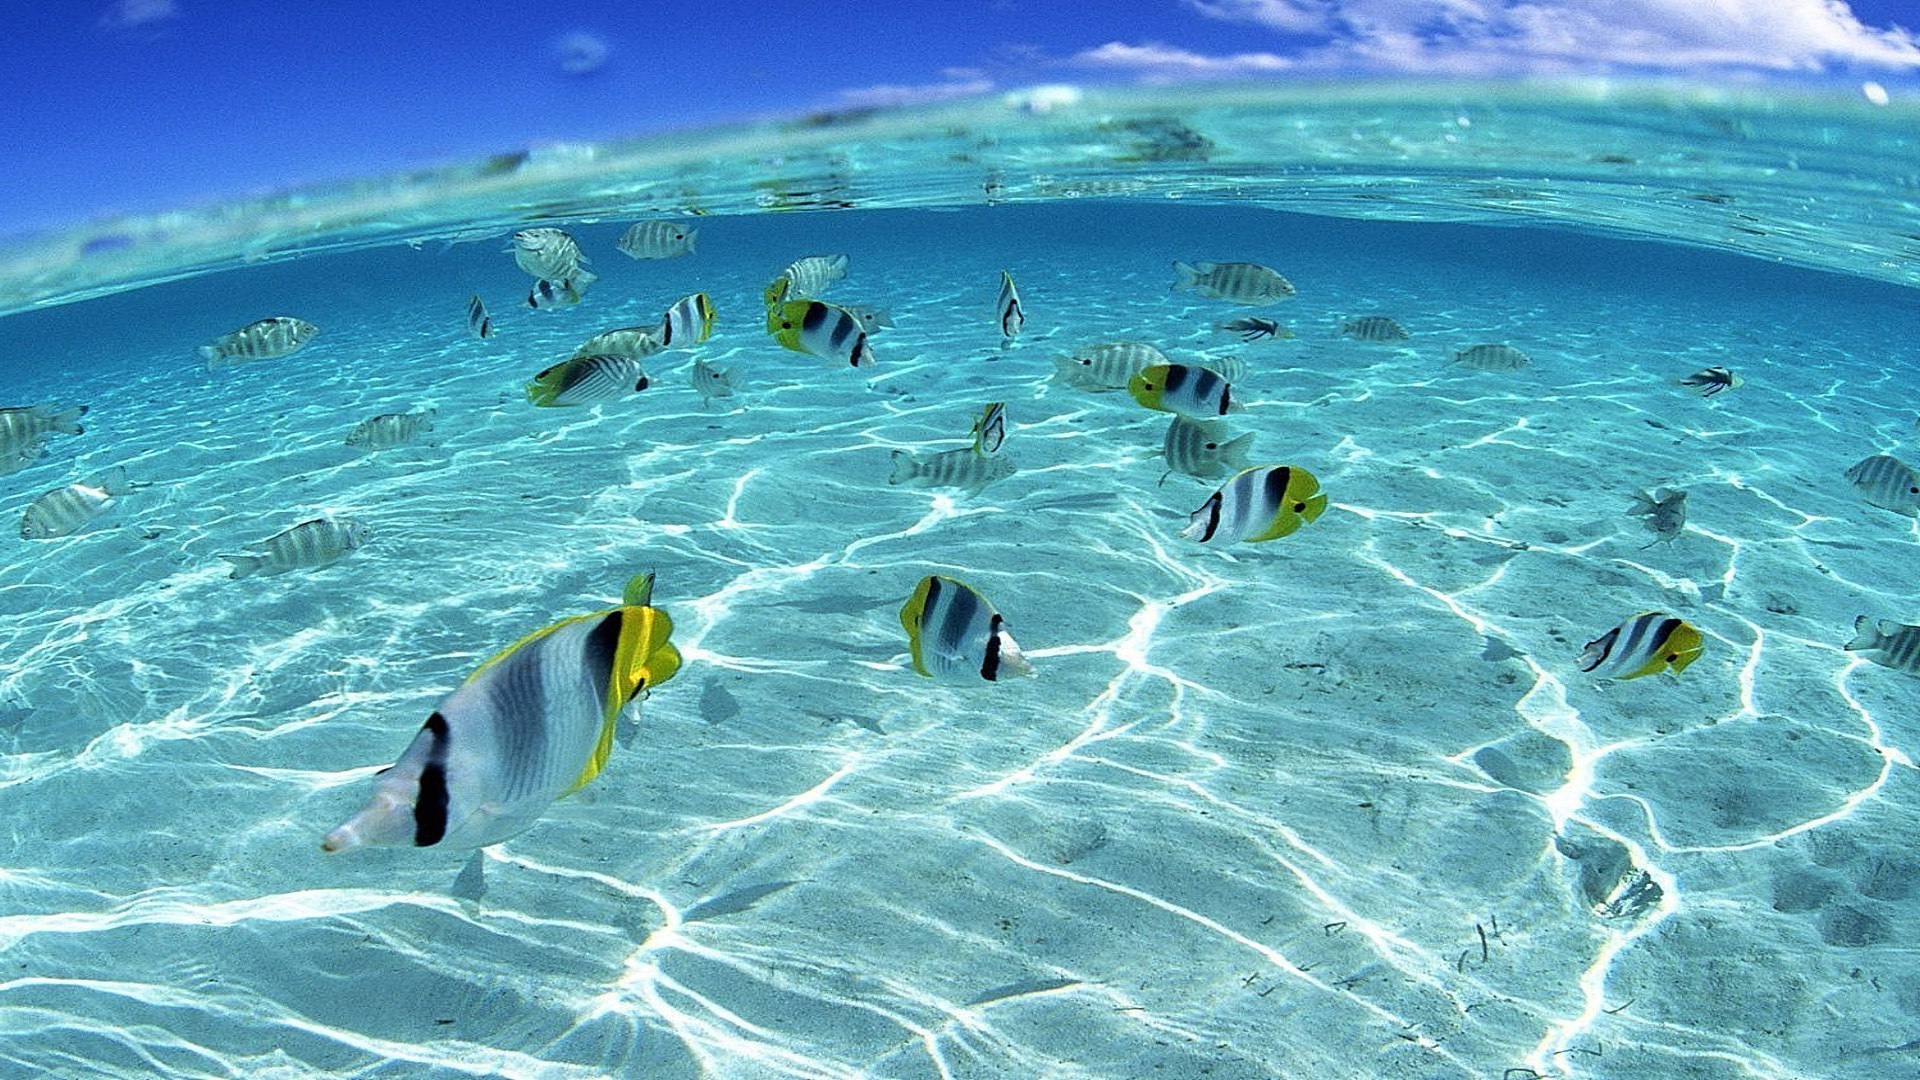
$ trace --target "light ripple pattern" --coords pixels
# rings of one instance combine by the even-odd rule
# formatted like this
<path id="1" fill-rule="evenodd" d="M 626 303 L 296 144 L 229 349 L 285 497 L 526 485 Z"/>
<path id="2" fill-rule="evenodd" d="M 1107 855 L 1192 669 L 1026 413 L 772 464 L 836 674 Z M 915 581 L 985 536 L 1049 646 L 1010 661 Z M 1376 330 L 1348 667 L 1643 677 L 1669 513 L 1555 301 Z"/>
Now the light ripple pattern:
<path id="1" fill-rule="evenodd" d="M 1914 1067 L 1920 986 L 1903 945 L 1920 925 L 1914 765 L 1920 683 L 1841 650 L 1855 614 L 1910 620 L 1913 523 L 1855 499 L 1839 473 L 1865 453 L 1910 447 L 1917 316 L 1897 287 L 1586 233 L 1320 219 L 1225 207 L 1089 200 L 961 210 L 704 217 L 699 256 L 655 265 L 609 259 L 619 222 L 566 222 L 606 274 L 581 305 L 536 313 L 509 301 L 526 283 L 490 242 L 345 251 L 180 280 L 0 320 L 12 397 L 89 403 L 88 430 L 8 479 L 3 510 L 113 463 L 152 483 L 72 538 L 14 547 L 0 586 L 0 802 L 11 838 L 0 874 L 0 1073 L 196 1076 L 810 1077 L 1798 1077 Z M 551 620 L 615 603 L 628 576 L 651 567 L 687 667 L 643 700 L 602 777 L 484 857 L 485 892 L 454 896 L 464 854 L 392 849 L 323 857 L 318 846 L 446 692 L 495 650 Z M 1118 337 L 1158 343 L 1175 360 L 1241 355 L 1255 459 L 1310 468 L 1333 500 L 1320 521 L 1274 543 L 1206 549 L 1177 534 L 1213 485 L 1163 472 L 1164 415 L 1053 383 L 1053 355 Z M 1038 670 L 1036 679 L 953 687 L 913 675 L 896 612 L 927 573 L 959 576 L 995 602 Z M 655 385 L 622 401 L 572 411 L 529 407 L 522 385 L 596 331 L 643 322 L 695 289 L 720 310 L 713 340 L 647 360 Z M 779 350 L 760 329 L 759 289 L 791 259 L 827 250 L 853 257 L 832 298 L 892 308 L 870 373 Z M 1294 279 L 1290 338 L 1241 346 L 1212 332 L 1228 308 L 1169 290 L 1172 259 L 1258 259 Z M 1646 609 L 1678 612 L 1706 633 L 1706 654 L 1680 678 L 1599 684 L 1575 665 L 1582 643 Z M 888 486 L 889 451 L 955 449 L 986 401 L 1007 401 L 1014 474 L 979 493 Z M 233 582 L 217 555 L 328 512 L 373 526 L 369 545 L 323 570 Z M 300 314 L 326 331 L 298 356 L 206 373 L 191 346 L 270 310 Z M 359 419 L 434 406 L 428 438 L 370 454 L 343 445 Z M 1650 548 L 1631 495 L 1661 485 L 1689 492 L 1686 533 Z M 1001 267 L 1017 274 L 1031 321 L 1004 351 L 989 306 Z M 1517 373 L 1468 372 L 1444 359 L 1478 341 L 1512 341 L 1535 360 Z M 733 369 L 737 395 L 705 406 L 685 380 L 695 354 Z M 1391 313 L 1414 336 L 1384 347 L 1338 333 L 1353 312 Z M 1707 402 L 1672 384 L 1718 364 L 1747 384 Z M 467 336 L 462 305 L 477 289 L 498 313 L 494 339 Z M 706 686 L 737 706 L 702 715 Z"/>

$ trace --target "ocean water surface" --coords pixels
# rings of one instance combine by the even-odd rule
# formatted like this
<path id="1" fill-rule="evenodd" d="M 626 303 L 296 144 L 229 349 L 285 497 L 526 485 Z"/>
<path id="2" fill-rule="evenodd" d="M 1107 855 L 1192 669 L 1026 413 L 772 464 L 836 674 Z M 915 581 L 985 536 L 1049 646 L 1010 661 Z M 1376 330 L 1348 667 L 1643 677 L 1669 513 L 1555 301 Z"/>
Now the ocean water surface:
<path id="1" fill-rule="evenodd" d="M 0 800 L 10 837 L 0 869 L 0 1073 L 83 1076 L 1779 1078 L 1920 1075 L 1920 856 L 1915 856 L 1920 680 L 1845 650 L 1858 616 L 1920 624 L 1914 519 L 1867 503 L 1842 474 L 1873 453 L 1920 463 L 1920 216 L 1913 116 L 1837 95 L 1390 86 L 1361 90 L 1027 98 L 505 157 L 489 164 L 19 240 L 0 258 L 5 405 L 87 405 L 84 427 L 0 482 L 5 513 L 115 465 L 143 485 L 70 538 L 12 541 L 0 565 Z M 616 605 L 630 576 L 651 568 L 686 665 L 633 707 L 604 774 L 463 874 L 468 852 L 319 849 L 450 690 L 497 650 L 556 620 Z M 1231 430 L 1254 433 L 1251 462 L 1309 469 L 1332 505 L 1293 536 L 1220 548 L 1179 535 L 1218 482 L 1167 473 L 1163 413 L 1054 381 L 1055 357 L 1115 339 L 1151 342 L 1176 362 L 1244 361 Z M 1038 674 L 966 686 L 915 675 L 898 611 L 925 574 L 964 579 L 998 607 Z M 524 385 L 596 332 L 647 323 L 696 290 L 719 312 L 711 340 L 648 358 L 649 389 L 601 406 L 535 409 Z M 851 262 L 823 299 L 890 309 L 867 371 L 781 349 L 765 331 L 761 289 L 794 258 L 839 252 Z M 1704 651 L 1682 674 L 1607 682 L 1579 669 L 1582 646 L 1639 612 L 1659 610 L 1699 628 Z M 983 405 L 1006 402 L 1012 474 L 977 493 L 890 485 L 891 452 L 961 449 Z M 364 522 L 373 539 L 331 567 L 234 581 L 221 557 L 322 514 Z M 580 304 L 532 311 L 508 239 L 533 225 L 571 232 L 601 275 Z M 1174 261 L 1258 261 L 1288 276 L 1298 295 L 1257 309 L 1172 290 Z M 208 370 L 197 345 L 278 313 L 322 327 L 299 353 Z M 696 255 L 635 262 L 613 246 L 628 223 L 664 217 L 700 228 Z M 430 407 L 433 431 L 372 453 L 344 442 L 366 417 Z M 1686 529 L 1663 543 L 1630 510 L 1638 492 L 1686 491 Z M 1028 321 L 1004 346 L 993 306 L 1002 269 L 1016 278 Z M 1530 365 L 1487 372 L 1447 361 L 1487 342 L 1519 347 Z M 696 357 L 730 371 L 736 394 L 706 404 L 688 381 Z M 1246 314 L 1276 319 L 1293 336 L 1243 343 L 1215 326 Z M 1362 314 L 1398 319 L 1408 339 L 1366 343 L 1340 331 Z M 1676 381 L 1717 366 L 1743 384 L 1703 398 Z M 498 332 L 469 335 L 465 301 L 479 294 Z"/>

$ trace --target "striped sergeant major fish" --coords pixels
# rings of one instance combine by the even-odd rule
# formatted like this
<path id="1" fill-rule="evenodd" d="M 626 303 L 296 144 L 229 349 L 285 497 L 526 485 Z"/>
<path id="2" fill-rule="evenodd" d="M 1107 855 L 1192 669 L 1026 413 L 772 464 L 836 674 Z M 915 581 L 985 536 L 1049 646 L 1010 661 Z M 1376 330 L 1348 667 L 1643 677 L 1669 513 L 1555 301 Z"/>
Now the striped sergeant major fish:
<path id="1" fill-rule="evenodd" d="M 1656 611 L 1637 613 L 1601 636 L 1587 643 L 1577 662 L 1582 671 L 1594 673 L 1602 679 L 1628 680 L 1664 672 L 1677 675 L 1698 658 L 1703 651 L 1704 638 L 1699 630 L 1680 618 Z"/>
<path id="2" fill-rule="evenodd" d="M 768 313 L 768 326 L 776 340 L 785 348 L 856 368 L 872 367 L 875 361 L 866 332 L 858 318 L 840 307 L 815 300 L 801 300 L 786 302 Z"/>
<path id="3" fill-rule="evenodd" d="M 618 355 L 643 360 L 664 350 L 665 346 L 660 341 L 661 326 L 655 325 L 622 328 L 604 332 L 586 340 L 575 349 L 574 356 L 601 355 Z"/>
<path id="4" fill-rule="evenodd" d="M 1244 409 L 1232 396 L 1230 383 L 1219 374 L 1207 368 L 1193 365 L 1170 364 L 1148 367 L 1131 377 L 1128 386 L 1131 396 L 1145 408 L 1197 418 L 1216 417 Z"/>
<path id="5" fill-rule="evenodd" d="M 1912 675 L 1920 676 L 1920 627 L 1886 620 L 1876 621 L 1862 614 L 1855 621 L 1855 636 L 1843 647 L 1879 664 Z"/>
<path id="6" fill-rule="evenodd" d="M 866 332 L 871 335 L 883 329 L 888 329 L 894 326 L 890 310 L 871 305 L 855 305 L 849 304 L 840 306 L 859 320 Z"/>
<path id="7" fill-rule="evenodd" d="M 1170 470 L 1201 479 L 1218 479 L 1249 468 L 1248 454 L 1254 436 L 1251 432 L 1230 439 L 1226 423 L 1216 420 L 1196 420 L 1175 414 L 1163 441 L 1162 454 Z"/>
<path id="8" fill-rule="evenodd" d="M 480 295 L 476 293 L 470 297 L 468 308 L 468 324 L 470 332 L 475 338 L 483 340 L 490 338 L 495 332 L 490 315 Z"/>
<path id="9" fill-rule="evenodd" d="M 207 362 L 210 370 L 223 363 L 282 358 L 298 351 L 320 333 L 320 327 L 304 320 L 288 316 L 273 316 L 252 323 L 223 335 L 200 347 L 198 352 Z"/>
<path id="10" fill-rule="evenodd" d="M 1241 541 L 1264 542 L 1287 536 L 1320 517 L 1328 505 L 1328 497 L 1320 492 L 1317 479 L 1306 470 L 1288 466 L 1271 465 L 1245 469 L 1230 479 L 1189 516 L 1189 524 L 1180 535 L 1201 543 L 1223 545 Z"/>
<path id="11" fill-rule="evenodd" d="M 517 266 L 533 278 L 557 281 L 572 281 L 581 276 L 583 267 L 589 262 L 574 237 L 559 228 L 542 227 L 518 231 L 513 236 L 511 249 Z"/>
<path id="12" fill-rule="evenodd" d="M 332 564 L 364 545 L 373 535 L 366 525 L 342 519 L 321 518 L 303 522 L 253 546 L 259 549 L 255 552 L 218 556 L 232 564 L 230 579 L 276 575 L 296 569 L 315 569 Z"/>
<path id="13" fill-rule="evenodd" d="M 611 754 L 620 714 L 638 697 L 672 678 L 682 661 L 670 638 L 673 626 L 667 614 L 651 605 L 652 574 L 630 580 L 621 606 L 563 620 L 529 634 L 485 662 L 439 704 L 393 766 L 378 773 L 368 804 L 324 836 L 322 850 L 336 852 L 367 846 L 478 848 L 508 840 L 532 825 L 556 799 L 584 787 L 603 770 Z"/>
<path id="14" fill-rule="evenodd" d="M 378 415 L 362 421 L 345 438 L 346 445 L 365 450 L 389 449 L 407 443 L 432 430 L 437 409 L 430 408 L 414 412 Z"/>
<path id="15" fill-rule="evenodd" d="M 1277 271 L 1260 264 L 1244 262 L 1202 262 L 1193 264 L 1177 261 L 1173 264 L 1177 278 L 1171 289 L 1190 291 L 1205 297 L 1221 299 L 1248 306 L 1268 305 L 1296 295 L 1295 287 Z"/>
<path id="16" fill-rule="evenodd" d="M 1885 455 L 1875 455 L 1864 459 L 1847 469 L 1843 475 L 1865 502 L 1910 517 L 1920 515 L 1920 473 L 1899 459 Z"/>
<path id="17" fill-rule="evenodd" d="M 1341 325 L 1341 334 L 1361 341 L 1379 343 L 1408 340 L 1411 334 L 1401 323 L 1391 317 L 1376 315 L 1354 317 L 1346 320 Z"/>
<path id="18" fill-rule="evenodd" d="M 708 295 L 702 292 L 688 295 L 677 301 L 667 309 L 655 337 L 661 348 L 685 348 L 704 342 L 711 337 L 716 319 L 716 315 Z"/>
<path id="19" fill-rule="evenodd" d="M 975 454 L 983 456 L 996 454 L 1004 442 L 1006 433 L 1005 402 L 997 402 L 988 404 L 972 428 L 974 443 L 972 449 Z"/>
<path id="20" fill-rule="evenodd" d="M 1003 344 L 1011 344 L 1020 333 L 1026 319 L 1017 289 L 1010 272 L 1003 269 L 1000 287 L 996 301 L 996 311 L 998 324 L 1003 337 Z"/>
<path id="21" fill-rule="evenodd" d="M 0 454 L 10 457 L 19 456 L 36 457 L 44 439 L 49 433 L 81 434 L 85 431 L 78 421 L 90 408 L 84 405 L 64 409 L 57 404 L 46 403 L 32 406 L 0 408 Z"/>
<path id="22" fill-rule="evenodd" d="M 791 263 L 765 288 L 763 296 L 767 307 L 772 309 L 790 301 L 816 298 L 834 281 L 842 279 L 847 275 L 850 259 L 844 254 L 806 256 Z"/>
<path id="23" fill-rule="evenodd" d="M 900 611 L 901 622 L 908 635 L 912 666 L 920 675 L 948 681 L 969 682 L 976 678 L 997 682 L 1004 672 L 1031 678 L 1035 672 L 1010 634 L 1000 613 L 976 590 L 952 578 L 932 574 L 921 581 Z"/>
<path id="24" fill-rule="evenodd" d="M 1471 370 L 1487 372 L 1507 372 L 1518 371 L 1531 363 L 1530 357 L 1523 351 L 1506 343 L 1477 344 L 1463 350 L 1454 351 L 1449 361 Z"/>
<path id="25" fill-rule="evenodd" d="M 36 498 L 24 512 L 21 528 L 21 538 L 31 540 L 61 538 L 70 535 L 103 514 L 114 505 L 115 498 L 147 485 L 129 482 L 124 467 L 116 466 L 86 480 L 49 491 Z"/>
<path id="26" fill-rule="evenodd" d="M 619 399 L 648 388 L 651 384 L 639 361 L 631 357 L 612 354 L 575 356 L 543 370 L 526 387 L 527 398 L 533 405 L 543 407 L 562 407 L 595 404 Z"/>
<path id="27" fill-rule="evenodd" d="M 1118 341 L 1099 344 L 1079 349 L 1070 356 L 1056 358 L 1055 380 L 1075 388 L 1096 393 L 1127 389 L 1133 376 L 1148 367 L 1169 364 L 1169 358 L 1153 345 L 1135 341 Z"/>
<path id="28" fill-rule="evenodd" d="M 632 224 L 616 242 L 616 250 L 636 260 L 677 258 L 695 253 L 699 230 L 666 220 L 651 220 Z"/>
<path id="29" fill-rule="evenodd" d="M 913 488 L 954 487 L 965 489 L 969 494 L 977 495 L 989 484 L 1013 475 L 1018 468 L 1008 455 L 979 455 L 972 446 L 933 454 L 922 457 L 903 450 L 891 451 L 892 471 L 889 484 Z"/>

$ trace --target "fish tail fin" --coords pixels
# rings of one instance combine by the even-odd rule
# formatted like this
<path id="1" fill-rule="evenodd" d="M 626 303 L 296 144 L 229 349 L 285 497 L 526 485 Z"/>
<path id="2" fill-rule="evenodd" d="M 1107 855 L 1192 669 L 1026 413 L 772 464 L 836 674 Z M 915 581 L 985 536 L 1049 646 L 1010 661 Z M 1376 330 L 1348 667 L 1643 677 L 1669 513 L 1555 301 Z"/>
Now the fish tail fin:
<path id="1" fill-rule="evenodd" d="M 1627 512 L 1631 514 L 1651 514 L 1657 507 L 1657 503 L 1653 495 L 1646 492 L 1640 492 L 1633 495 L 1634 502 Z"/>
<path id="2" fill-rule="evenodd" d="M 1201 273 L 1195 266 L 1177 260 L 1172 264 L 1177 276 L 1175 283 L 1170 287 L 1174 290 L 1190 289 L 1196 286 Z"/>
<path id="3" fill-rule="evenodd" d="M 56 413 L 49 419 L 54 430 L 67 434 L 76 435 L 84 433 L 84 429 L 77 421 L 89 411 L 89 406 L 79 405 Z"/>
<path id="4" fill-rule="evenodd" d="M 1849 651 L 1861 651 L 1877 649 L 1883 647 L 1885 636 L 1868 615 L 1859 615 L 1855 622 L 1855 636 L 1843 647 Z"/>
<path id="5" fill-rule="evenodd" d="M 906 451 L 897 449 L 891 452 L 892 473 L 889 479 L 889 484 L 896 485 L 915 479 L 921 475 L 922 468 L 918 460 Z"/>
<path id="6" fill-rule="evenodd" d="M 1250 467 L 1249 455 L 1254 433 L 1248 432 L 1222 445 L 1221 450 L 1221 461 L 1235 472 L 1244 470 Z"/>
<path id="7" fill-rule="evenodd" d="M 255 575 L 269 561 L 265 556 L 248 554 L 236 555 L 221 554 L 219 557 L 228 561 L 233 566 L 229 579 L 240 579 Z"/>
<path id="8" fill-rule="evenodd" d="M 697 254 L 697 245 L 699 230 L 696 228 L 686 230 L 686 245 L 688 254 Z"/>
<path id="9" fill-rule="evenodd" d="M 145 484 L 136 484 L 128 480 L 124 466 L 114 466 L 94 476 L 89 485 L 98 488 L 111 496 L 118 496 L 127 494 Z"/>
<path id="10" fill-rule="evenodd" d="M 198 348 L 198 352 L 207 362 L 208 370 L 216 370 L 224 358 L 220 350 L 211 345 L 203 345 Z"/>

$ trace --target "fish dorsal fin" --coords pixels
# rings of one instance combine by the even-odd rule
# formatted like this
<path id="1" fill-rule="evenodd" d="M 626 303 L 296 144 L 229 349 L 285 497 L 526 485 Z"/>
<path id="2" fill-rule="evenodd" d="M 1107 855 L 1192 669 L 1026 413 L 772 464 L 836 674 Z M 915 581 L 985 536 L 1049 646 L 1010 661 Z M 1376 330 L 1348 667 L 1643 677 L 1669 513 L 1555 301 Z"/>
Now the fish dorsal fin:
<path id="1" fill-rule="evenodd" d="M 568 793 L 578 790 L 594 779 L 604 767 L 612 751 L 619 715 L 628 703 L 642 691 L 668 681 L 678 670 L 682 662 L 679 652 L 670 642 L 672 619 L 664 612 L 648 606 L 626 606 L 614 611 L 598 613 L 602 617 L 618 615 L 621 623 L 612 666 L 608 674 L 605 714 L 597 743 L 581 774 L 569 788 Z"/>
<path id="2" fill-rule="evenodd" d="M 914 670 L 924 676 L 931 676 L 923 661 L 923 646 L 921 628 L 925 613 L 925 607 L 936 580 L 934 576 L 928 576 L 922 580 L 912 595 L 901 609 L 900 620 L 909 638 L 910 654 Z"/>

